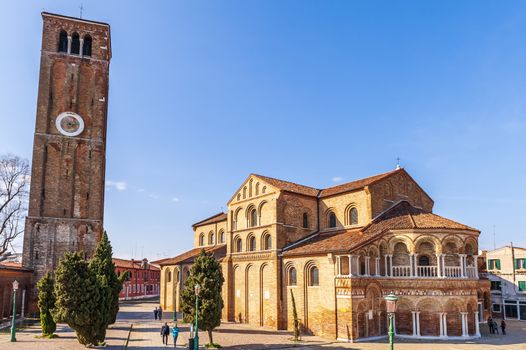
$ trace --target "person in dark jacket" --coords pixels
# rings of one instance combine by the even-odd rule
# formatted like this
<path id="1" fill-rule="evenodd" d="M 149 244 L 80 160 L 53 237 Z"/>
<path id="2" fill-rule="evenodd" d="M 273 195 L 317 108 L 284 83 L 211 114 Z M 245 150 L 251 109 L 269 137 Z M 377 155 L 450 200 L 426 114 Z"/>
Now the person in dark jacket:
<path id="1" fill-rule="evenodd" d="M 490 316 L 487 321 L 488 326 L 489 328 L 490 334 L 494 334 L 493 320 L 491 316 Z"/>
<path id="2" fill-rule="evenodd" d="M 495 333 L 498 334 L 499 334 L 499 330 L 498 330 L 499 328 L 497 323 L 494 319 L 493 321 L 493 328 Z"/>
<path id="3" fill-rule="evenodd" d="M 170 328 L 167 324 L 166 321 L 162 327 L 161 326 L 161 331 L 160 333 L 162 337 L 163 344 L 168 345 L 168 337 L 170 333 Z"/>
<path id="4" fill-rule="evenodd" d="M 162 320 L 162 313 L 163 311 L 161 306 L 159 306 L 158 311 L 158 319 L 161 320 Z"/>
<path id="5" fill-rule="evenodd" d="M 506 324 L 505 320 L 502 320 L 501 323 L 500 328 L 501 326 L 502 334 L 505 335 L 506 335 Z"/>
<path id="6" fill-rule="evenodd" d="M 158 311 L 157 307 L 155 307 L 154 312 L 154 319 L 157 320 L 158 316 Z"/>

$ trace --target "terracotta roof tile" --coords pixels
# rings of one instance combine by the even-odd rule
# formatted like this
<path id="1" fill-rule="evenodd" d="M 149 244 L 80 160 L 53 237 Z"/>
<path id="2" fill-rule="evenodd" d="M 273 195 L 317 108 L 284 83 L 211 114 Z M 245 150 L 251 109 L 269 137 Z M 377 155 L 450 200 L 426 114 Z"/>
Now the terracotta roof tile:
<path id="1" fill-rule="evenodd" d="M 252 174 L 255 176 L 275 187 L 281 190 L 287 191 L 289 192 L 303 194 L 308 196 L 312 196 L 316 197 L 320 190 L 310 187 L 291 182 L 273 178 L 256 174 Z"/>
<path id="2" fill-rule="evenodd" d="M 226 221 L 227 219 L 227 214 L 222 212 L 200 221 L 192 225 L 192 227 L 194 227 L 201 226 L 218 222 Z"/>
<path id="3" fill-rule="evenodd" d="M 121 268 L 138 269 L 142 269 L 142 260 L 130 260 L 117 258 L 113 258 L 112 260 L 116 268 L 117 267 Z M 149 270 L 159 270 L 159 268 L 155 266 L 152 265 L 153 262 L 151 262 L 147 265 L 149 266 Z"/>
<path id="4" fill-rule="evenodd" d="M 226 244 L 223 244 L 210 247 L 200 247 L 192 249 L 177 256 L 172 258 L 163 259 L 153 262 L 162 266 L 169 265 L 173 265 L 183 263 L 192 263 L 194 258 L 200 254 L 203 249 L 207 252 L 212 252 L 217 259 L 223 258 L 226 254 Z"/>
<path id="5" fill-rule="evenodd" d="M 385 173 L 376 175 L 362 179 L 357 180 L 336 186 L 330 187 L 322 190 L 320 194 L 320 198 L 329 196 L 345 192 L 354 191 L 352 190 L 360 189 L 366 186 L 368 186 L 378 181 L 386 178 L 398 172 L 404 171 L 402 169 L 399 169 Z"/>
<path id="6" fill-rule="evenodd" d="M 478 230 L 432 213 L 412 206 L 406 201 L 401 201 L 377 217 L 368 225 L 360 229 L 334 231 L 330 232 L 322 232 L 313 236 L 309 239 L 301 240 L 286 247 L 283 252 L 283 256 L 311 254 L 323 254 L 331 252 L 339 252 L 343 251 L 348 252 L 358 249 L 365 244 L 380 237 L 386 232 L 391 230 L 414 229 L 441 229 L 464 230 L 479 232 Z"/>

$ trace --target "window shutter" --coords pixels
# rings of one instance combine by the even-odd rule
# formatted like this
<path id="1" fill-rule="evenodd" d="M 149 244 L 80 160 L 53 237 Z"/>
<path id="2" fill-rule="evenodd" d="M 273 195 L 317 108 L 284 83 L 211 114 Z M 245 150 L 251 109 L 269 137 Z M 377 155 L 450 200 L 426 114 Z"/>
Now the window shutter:
<path id="1" fill-rule="evenodd" d="M 515 259 L 515 269 L 520 269 L 521 267 L 521 259 Z"/>
<path id="2" fill-rule="evenodd" d="M 496 265 L 496 269 L 499 270 L 501 269 L 500 260 L 501 259 L 496 259 L 495 261 Z"/>
<path id="3" fill-rule="evenodd" d="M 526 291 L 526 281 L 519 281 L 519 291 Z"/>

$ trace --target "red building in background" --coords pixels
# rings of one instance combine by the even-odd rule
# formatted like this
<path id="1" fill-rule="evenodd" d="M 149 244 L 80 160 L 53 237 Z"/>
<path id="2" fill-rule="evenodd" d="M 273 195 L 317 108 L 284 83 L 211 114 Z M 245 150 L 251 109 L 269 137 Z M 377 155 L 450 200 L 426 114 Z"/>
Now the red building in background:
<path id="1" fill-rule="evenodd" d="M 114 258 L 113 263 L 115 264 L 116 272 L 119 276 L 126 271 L 128 272 L 128 276 L 123 285 L 123 288 L 119 296 L 120 300 L 138 299 L 159 296 L 160 294 L 160 268 L 149 263 L 147 259 L 139 260 L 129 260 Z"/>

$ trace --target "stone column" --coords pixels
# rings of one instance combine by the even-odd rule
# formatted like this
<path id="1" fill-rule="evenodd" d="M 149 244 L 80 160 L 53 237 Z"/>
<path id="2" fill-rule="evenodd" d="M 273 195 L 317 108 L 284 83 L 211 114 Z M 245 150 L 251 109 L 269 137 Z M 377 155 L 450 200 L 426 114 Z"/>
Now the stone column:
<path id="1" fill-rule="evenodd" d="M 337 276 L 341 275 L 341 258 L 338 254 L 338 256 L 336 256 L 336 260 L 337 272 Z"/>
<path id="2" fill-rule="evenodd" d="M 462 335 L 463 337 L 467 337 L 468 335 L 467 315 L 467 312 L 461 312 L 462 330 Z"/>
<path id="3" fill-rule="evenodd" d="M 414 276 L 417 277 L 419 276 L 418 269 L 418 263 L 417 265 L 418 258 L 418 254 L 416 253 L 414 254 L 413 255 L 414 271 Z"/>
<path id="4" fill-rule="evenodd" d="M 393 276 L 393 255 L 389 255 L 390 265 L 390 276 Z"/>
<path id="5" fill-rule="evenodd" d="M 442 328 L 443 332 L 441 336 L 444 337 L 448 337 L 447 322 L 447 313 L 442 313 Z"/>
<path id="6" fill-rule="evenodd" d="M 413 332 L 412 336 L 415 337 L 417 336 L 417 329 L 418 329 L 416 313 L 418 312 L 414 311 L 411 311 L 412 315 L 412 320 Z"/>
<path id="7" fill-rule="evenodd" d="M 355 275 L 354 270 L 355 272 L 354 266 L 353 259 L 354 261 L 354 256 L 352 255 L 348 255 L 349 263 L 349 274 L 350 276 L 354 276 Z"/>
<path id="8" fill-rule="evenodd" d="M 67 37 L 68 42 L 67 47 L 67 54 L 71 54 L 71 49 L 72 37 L 70 36 Z"/>
<path id="9" fill-rule="evenodd" d="M 475 271 L 475 278 L 478 279 L 479 279 L 478 268 L 478 255 L 473 255 Z"/>
<path id="10" fill-rule="evenodd" d="M 365 258 L 365 275 L 368 276 L 370 275 L 370 258 L 371 257 L 367 256 Z"/>
<path id="11" fill-rule="evenodd" d="M 388 276 L 389 275 L 388 270 L 388 255 L 384 255 L 384 276 Z"/>
<path id="12" fill-rule="evenodd" d="M 443 317 L 443 313 L 439 313 L 439 323 L 440 331 L 439 336 L 442 337 L 444 336 L 444 330 Z"/>
<path id="13" fill-rule="evenodd" d="M 381 258 L 377 257 L 375 259 L 375 274 L 376 276 L 380 276 L 380 259 Z"/>
<path id="14" fill-rule="evenodd" d="M 25 315 L 25 299 L 26 295 L 26 291 L 25 287 L 22 291 L 22 296 L 21 313 L 21 318 L 23 319 Z"/>
<path id="15" fill-rule="evenodd" d="M 437 254 L 437 276 L 438 278 L 442 278 L 442 254 Z"/>
<path id="16" fill-rule="evenodd" d="M 420 311 L 417 311 L 416 314 L 416 319 L 417 323 L 416 321 L 417 327 L 417 336 L 421 337 L 420 324 Z"/>
<path id="17" fill-rule="evenodd" d="M 414 254 L 410 254 L 410 276 L 413 277 L 415 276 L 414 269 L 413 261 L 414 259 Z"/>
<path id="18" fill-rule="evenodd" d="M 82 57 L 83 55 L 83 43 L 84 39 L 82 38 L 81 37 L 80 41 L 79 56 Z"/>
<path id="19" fill-rule="evenodd" d="M 480 332 L 479 321 L 479 313 L 477 310 L 474 314 L 475 320 L 475 336 L 479 337 L 481 336 Z"/>

